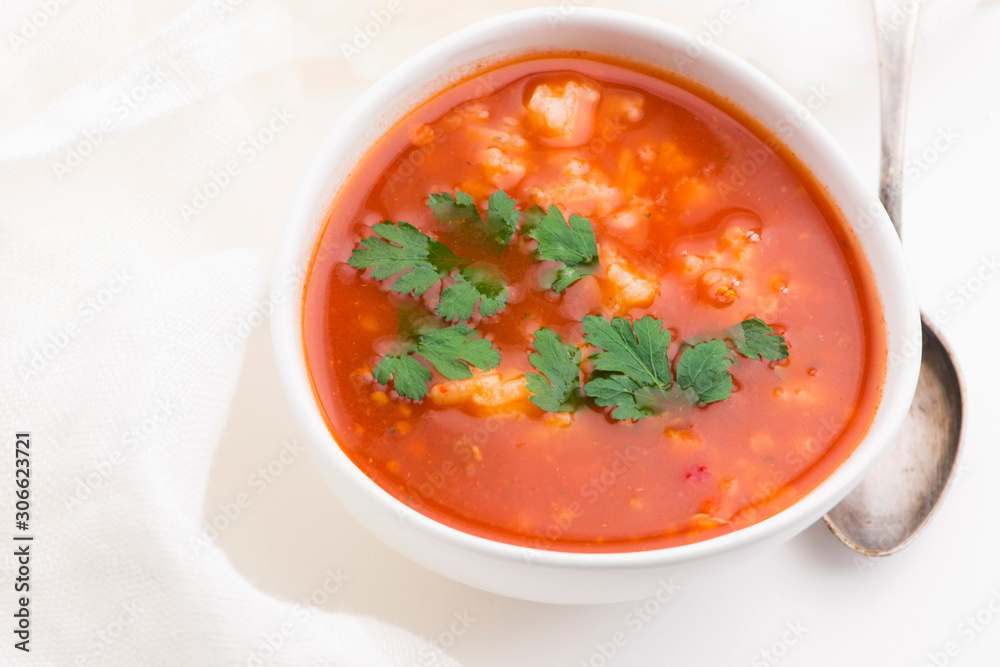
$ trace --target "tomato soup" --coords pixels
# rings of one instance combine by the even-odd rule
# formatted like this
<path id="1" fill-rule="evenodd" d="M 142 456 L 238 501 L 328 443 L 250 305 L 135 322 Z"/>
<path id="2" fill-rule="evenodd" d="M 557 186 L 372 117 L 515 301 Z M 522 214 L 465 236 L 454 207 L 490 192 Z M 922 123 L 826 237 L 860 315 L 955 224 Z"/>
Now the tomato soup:
<path id="1" fill-rule="evenodd" d="M 435 96 L 387 131 L 350 175 L 331 207 L 306 283 L 303 317 L 305 352 L 314 390 L 338 445 L 381 488 L 416 510 L 455 529 L 502 542 L 563 551 L 604 552 L 656 549 L 704 540 L 757 523 L 796 502 L 842 463 L 867 431 L 878 404 L 886 367 L 883 317 L 866 260 L 840 212 L 802 164 L 769 131 L 717 95 L 662 73 L 601 58 L 571 54 L 523 60 L 484 70 Z"/>

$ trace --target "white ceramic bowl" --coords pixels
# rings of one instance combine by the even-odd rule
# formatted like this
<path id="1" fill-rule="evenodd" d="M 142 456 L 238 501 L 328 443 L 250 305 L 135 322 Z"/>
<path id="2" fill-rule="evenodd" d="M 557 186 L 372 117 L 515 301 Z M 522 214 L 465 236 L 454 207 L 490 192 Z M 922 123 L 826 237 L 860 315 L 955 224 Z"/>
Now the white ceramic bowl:
<path id="1" fill-rule="evenodd" d="M 318 454 L 333 490 L 348 510 L 370 531 L 411 560 L 445 576 L 485 590 L 529 600 L 558 603 L 594 603 L 641 599 L 657 590 L 659 579 L 738 560 L 789 538 L 816 521 L 852 489 L 877 460 L 901 424 L 911 401 L 919 369 L 920 317 L 899 244 L 885 212 L 839 148 L 808 111 L 769 79 L 737 57 L 683 30 L 641 16 L 605 10 L 564 8 L 531 10 L 501 16 L 463 29 L 427 48 L 373 85 L 335 126 L 308 169 L 293 204 L 282 239 L 275 276 L 275 289 L 292 292 L 279 302 L 272 317 L 275 352 L 284 389 L 301 424 Z M 890 363 L 879 408 L 865 439 L 834 473 L 794 505 L 755 525 L 698 543 L 653 551 L 591 554 L 537 550 L 486 540 L 443 525 L 403 505 L 356 468 L 331 436 L 313 392 L 304 359 L 302 332 L 302 285 L 288 280 L 307 267 L 326 215 L 342 181 L 378 138 L 417 105 L 466 75 L 474 63 L 502 61 L 522 53 L 554 50 L 613 54 L 678 73 L 727 97 L 786 142 L 829 192 L 854 227 L 873 270 L 884 313 Z"/>

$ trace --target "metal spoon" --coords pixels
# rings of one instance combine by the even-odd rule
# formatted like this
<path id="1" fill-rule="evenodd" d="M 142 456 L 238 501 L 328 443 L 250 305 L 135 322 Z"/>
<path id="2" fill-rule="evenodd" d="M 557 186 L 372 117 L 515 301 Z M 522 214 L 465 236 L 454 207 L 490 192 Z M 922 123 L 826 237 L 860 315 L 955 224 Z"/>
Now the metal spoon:
<path id="1" fill-rule="evenodd" d="M 920 372 L 914 400 L 902 428 L 883 457 L 857 488 L 824 517 L 829 528 L 845 545 L 866 556 L 885 556 L 898 552 L 911 543 L 928 523 L 954 475 L 962 431 L 963 397 L 962 383 L 950 352 L 926 318 L 922 317 L 923 345 Z M 919 4 L 873 0 L 878 25 L 882 140 L 879 196 L 896 229 L 900 234 L 905 117 Z"/>

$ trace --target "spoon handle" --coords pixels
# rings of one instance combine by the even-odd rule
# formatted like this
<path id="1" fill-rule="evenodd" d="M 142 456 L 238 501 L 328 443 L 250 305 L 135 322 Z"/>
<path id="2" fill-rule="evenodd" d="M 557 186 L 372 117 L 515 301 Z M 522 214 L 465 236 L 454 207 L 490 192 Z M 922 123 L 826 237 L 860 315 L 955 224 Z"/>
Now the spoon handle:
<path id="1" fill-rule="evenodd" d="M 881 113 L 881 154 L 879 188 L 879 196 L 898 234 L 901 235 L 904 143 L 906 114 L 917 22 L 920 6 L 919 0 L 873 0 L 878 36 Z"/>

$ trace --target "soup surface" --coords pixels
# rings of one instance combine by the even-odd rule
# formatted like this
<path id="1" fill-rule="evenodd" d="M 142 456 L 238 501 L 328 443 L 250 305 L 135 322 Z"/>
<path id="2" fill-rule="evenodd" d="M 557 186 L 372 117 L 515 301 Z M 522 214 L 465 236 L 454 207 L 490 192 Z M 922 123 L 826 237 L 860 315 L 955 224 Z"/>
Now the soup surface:
<path id="1" fill-rule="evenodd" d="M 578 55 L 517 61 L 476 74 L 427 102 L 386 133 L 352 173 L 333 203 L 305 285 L 303 324 L 306 354 L 314 388 L 336 440 L 356 465 L 382 488 L 420 512 L 466 532 L 513 544 L 566 551 L 632 551 L 696 542 L 755 523 L 792 504 L 831 473 L 860 441 L 873 417 L 885 371 L 885 335 L 869 269 L 842 217 L 805 169 L 755 121 L 711 93 L 654 71 Z"/>

